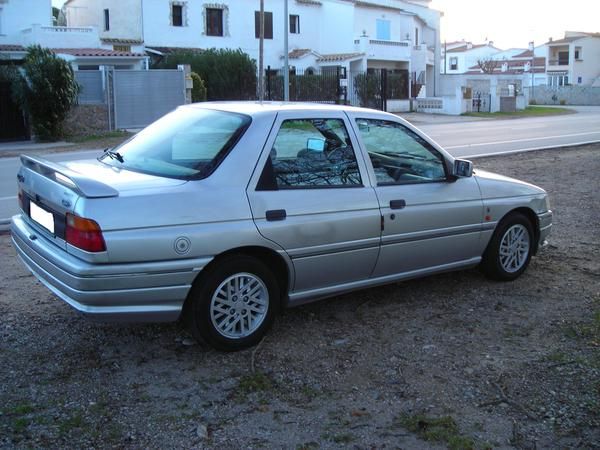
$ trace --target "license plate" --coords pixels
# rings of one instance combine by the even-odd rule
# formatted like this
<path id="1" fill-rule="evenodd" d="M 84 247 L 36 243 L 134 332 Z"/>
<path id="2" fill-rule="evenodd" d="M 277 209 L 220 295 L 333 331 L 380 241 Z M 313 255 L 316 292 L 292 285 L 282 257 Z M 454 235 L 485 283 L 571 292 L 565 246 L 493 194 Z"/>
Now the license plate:
<path id="1" fill-rule="evenodd" d="M 54 233 L 54 219 L 53 214 L 45 210 L 34 203 L 30 201 L 30 217 L 37 223 L 52 233 Z"/>

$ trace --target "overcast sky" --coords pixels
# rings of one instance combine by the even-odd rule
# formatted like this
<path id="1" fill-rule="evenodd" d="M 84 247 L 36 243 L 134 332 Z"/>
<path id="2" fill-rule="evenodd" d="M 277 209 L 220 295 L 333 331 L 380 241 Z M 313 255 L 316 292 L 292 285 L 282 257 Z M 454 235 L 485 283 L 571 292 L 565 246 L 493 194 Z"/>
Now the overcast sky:
<path id="1" fill-rule="evenodd" d="M 600 0 L 570 0 L 566 1 L 546 0 L 432 0 L 431 7 L 444 12 L 441 25 L 442 42 L 463 39 L 482 44 L 486 38 L 493 41 L 496 46 L 504 49 L 512 47 L 527 47 L 528 43 L 533 40 L 536 46 L 547 42 L 549 37 L 562 38 L 566 30 L 575 31 L 600 32 Z"/>
<path id="2" fill-rule="evenodd" d="M 525 48 L 532 39 L 538 45 L 548 42 L 548 37 L 561 38 L 566 30 L 577 31 L 600 32 L 600 0 L 569 0 L 565 1 L 549 0 L 432 0 L 432 7 L 443 12 L 441 38 L 450 41 L 463 39 L 482 44 L 486 38 L 494 41 L 495 45 L 501 48 L 520 47 Z M 52 0 L 53 6 L 61 7 L 65 0 Z"/>

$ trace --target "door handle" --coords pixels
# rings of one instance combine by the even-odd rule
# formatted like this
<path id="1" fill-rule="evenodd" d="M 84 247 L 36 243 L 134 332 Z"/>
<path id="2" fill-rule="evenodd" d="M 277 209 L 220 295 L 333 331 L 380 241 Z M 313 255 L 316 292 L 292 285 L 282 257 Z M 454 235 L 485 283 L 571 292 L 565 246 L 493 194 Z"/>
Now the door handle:
<path id="1" fill-rule="evenodd" d="M 266 220 L 269 221 L 276 221 L 285 220 L 286 216 L 287 216 L 286 211 L 285 209 L 279 209 L 277 210 L 267 210 L 266 213 Z"/>
<path id="2" fill-rule="evenodd" d="M 406 204 L 406 201 L 403 199 L 400 199 L 396 200 L 391 200 L 390 203 L 390 208 L 393 209 L 401 209 L 405 208 Z"/>

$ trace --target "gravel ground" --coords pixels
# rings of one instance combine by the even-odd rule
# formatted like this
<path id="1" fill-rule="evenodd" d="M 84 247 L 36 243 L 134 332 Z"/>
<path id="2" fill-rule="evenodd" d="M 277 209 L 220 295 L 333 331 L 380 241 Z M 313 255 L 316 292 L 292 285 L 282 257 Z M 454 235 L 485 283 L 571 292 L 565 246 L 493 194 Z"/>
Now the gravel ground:
<path id="1" fill-rule="evenodd" d="M 156 325 L 96 324 L 86 321 L 37 282 L 16 258 L 7 234 L 0 236 L 0 448 L 350 448 L 600 448 L 600 275 L 599 240 L 600 145 L 480 159 L 475 165 L 542 185 L 550 194 L 555 216 L 550 248 L 532 260 L 529 270 L 514 283 L 489 282 L 475 269 L 362 291 L 283 312 L 260 346 L 234 355 L 201 348 L 178 324 Z"/>

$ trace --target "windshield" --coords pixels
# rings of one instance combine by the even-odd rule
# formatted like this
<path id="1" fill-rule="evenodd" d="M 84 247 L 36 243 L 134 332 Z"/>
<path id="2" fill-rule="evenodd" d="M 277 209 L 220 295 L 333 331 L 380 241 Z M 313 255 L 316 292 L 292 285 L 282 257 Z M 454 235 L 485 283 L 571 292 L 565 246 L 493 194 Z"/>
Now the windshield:
<path id="1" fill-rule="evenodd" d="M 99 159 L 104 163 L 121 168 L 165 177 L 189 179 L 205 178 L 216 168 L 248 127 L 251 121 L 250 117 L 235 113 L 211 110 L 186 108 L 173 111 L 150 125 L 127 141 L 107 152 Z"/>

